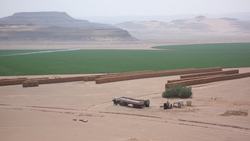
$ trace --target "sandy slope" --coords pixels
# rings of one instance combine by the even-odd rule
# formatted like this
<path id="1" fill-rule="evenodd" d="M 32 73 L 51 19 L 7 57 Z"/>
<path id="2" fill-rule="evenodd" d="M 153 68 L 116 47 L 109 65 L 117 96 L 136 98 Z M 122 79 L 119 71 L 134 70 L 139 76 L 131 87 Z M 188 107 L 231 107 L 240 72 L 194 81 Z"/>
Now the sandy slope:
<path id="1" fill-rule="evenodd" d="M 78 43 L 71 44 L 73 43 L 65 44 L 0 44 L 0 49 L 11 49 L 9 50 L 15 49 L 19 49 L 23 50 L 24 49 L 32 49 L 36 50 L 36 49 L 40 50 L 47 49 L 126 49 L 145 50 L 143 49 L 151 50 L 153 46 L 168 45 L 173 45 L 170 43 L 164 43 L 166 42 L 161 43 L 135 42 L 128 43 L 124 42 L 125 43 L 84 43 L 86 44 L 82 43 L 76 44 Z"/>
<path id="2" fill-rule="evenodd" d="M 250 86 L 250 78 L 246 78 L 234 80 L 217 82 L 206 84 L 193 86 L 193 98 L 184 100 L 191 100 L 194 106 L 192 107 L 184 107 L 180 109 L 164 110 L 160 107 L 167 99 L 162 98 L 161 94 L 164 90 L 164 84 L 169 80 L 178 78 L 180 76 L 172 76 L 168 77 L 163 77 L 144 79 L 102 84 L 96 84 L 93 82 L 74 82 L 68 83 L 40 85 L 39 87 L 27 88 L 23 88 L 19 85 L 15 86 L 8 86 L 0 87 L 0 138 L 5 141 L 24 140 L 49 141 L 56 140 L 65 141 L 72 140 L 76 141 L 81 140 L 138 141 L 147 141 L 184 140 L 188 141 L 199 140 L 239 140 L 246 141 L 250 139 L 250 120 L 249 116 L 238 116 L 234 115 L 228 116 L 221 116 L 228 110 L 243 111 L 248 113 L 250 108 L 249 96 Z M 115 106 L 111 100 L 117 96 L 126 96 L 146 99 L 150 99 L 151 103 L 149 108 L 137 109 L 129 107 Z M 241 73 L 250 71 L 250 68 L 239 68 Z M 171 103 L 180 99 L 170 99 Z M 81 119 L 88 120 L 88 122 L 78 121 Z M 0 77 L 1 79 L 7 77 Z"/>
<path id="3" fill-rule="evenodd" d="M 23 50 L 27 49 L 36 50 L 58 49 L 63 49 L 61 50 L 70 49 L 114 49 L 143 50 L 154 50 L 152 47 L 158 46 L 171 45 L 194 44 L 198 44 L 215 43 L 235 43 L 240 42 L 238 43 L 246 42 L 250 42 L 250 39 L 248 39 L 243 41 L 241 40 L 239 41 L 235 40 L 225 41 L 221 40 L 219 41 L 215 41 L 199 42 L 198 40 L 194 41 L 189 41 L 183 42 L 179 40 L 178 42 L 173 42 L 165 40 L 160 42 L 151 42 L 145 41 L 131 42 L 127 42 L 107 43 L 109 42 L 103 43 L 65 43 L 59 44 L 61 43 L 55 44 L 51 44 L 47 43 L 41 44 L 1 44 L 0 42 L 0 50 Z"/>
<path id="4" fill-rule="evenodd" d="M 224 18 L 207 18 L 203 16 L 199 16 L 191 19 L 186 19 L 174 20 L 170 22 L 156 21 L 133 21 L 116 24 L 116 26 L 126 30 L 134 37 L 140 40 L 159 41 L 166 41 L 174 43 L 187 42 L 202 42 L 227 41 L 231 41 L 244 42 L 248 40 L 250 36 L 249 31 L 249 22 L 245 21 L 241 21 L 236 19 Z"/>

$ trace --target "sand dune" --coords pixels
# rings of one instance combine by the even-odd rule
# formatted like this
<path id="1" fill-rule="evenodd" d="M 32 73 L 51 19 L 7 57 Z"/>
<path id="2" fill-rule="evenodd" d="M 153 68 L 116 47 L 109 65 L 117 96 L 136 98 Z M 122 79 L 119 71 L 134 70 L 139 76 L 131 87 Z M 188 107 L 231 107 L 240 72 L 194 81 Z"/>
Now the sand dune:
<path id="1" fill-rule="evenodd" d="M 139 40 L 154 41 L 165 41 L 174 43 L 193 42 L 208 42 L 215 41 L 213 42 L 220 41 L 245 41 L 249 39 L 250 35 L 249 29 L 250 29 L 248 21 L 241 21 L 236 19 L 228 18 L 207 18 L 203 16 L 199 16 L 191 19 L 185 19 L 175 20 L 170 22 L 156 21 L 134 21 L 121 23 L 116 25 L 116 26 L 126 30 Z"/>

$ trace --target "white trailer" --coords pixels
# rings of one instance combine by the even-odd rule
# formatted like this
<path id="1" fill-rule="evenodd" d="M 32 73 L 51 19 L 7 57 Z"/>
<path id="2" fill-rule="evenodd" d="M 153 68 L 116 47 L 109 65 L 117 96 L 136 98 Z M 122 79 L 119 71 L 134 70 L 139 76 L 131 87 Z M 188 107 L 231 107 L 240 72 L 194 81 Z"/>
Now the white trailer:
<path id="1" fill-rule="evenodd" d="M 112 100 L 115 105 L 120 104 L 118 105 L 125 106 L 129 106 L 127 105 L 131 104 L 134 106 L 132 107 L 138 108 L 149 107 L 150 103 L 150 102 L 149 100 L 137 99 L 125 97 L 117 97 Z"/>

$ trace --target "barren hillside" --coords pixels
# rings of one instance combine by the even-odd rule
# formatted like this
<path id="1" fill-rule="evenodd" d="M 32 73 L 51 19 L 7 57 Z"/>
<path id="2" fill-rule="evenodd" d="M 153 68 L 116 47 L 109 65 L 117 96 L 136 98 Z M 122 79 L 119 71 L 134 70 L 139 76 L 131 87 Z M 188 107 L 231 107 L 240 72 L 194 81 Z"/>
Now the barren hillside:
<path id="1" fill-rule="evenodd" d="M 71 17 L 65 12 L 24 12 L 22 13 L 15 13 L 14 15 L 0 19 L 0 40 L 2 43 L 6 43 L 39 42 L 77 42 L 100 41 L 132 41 L 137 40 L 130 35 L 127 31 L 107 24 L 102 24 L 89 22 L 85 20 L 78 20 Z"/>
<path id="2" fill-rule="evenodd" d="M 198 17 L 191 19 L 175 20 L 170 22 L 152 21 L 138 21 L 126 22 L 115 25 L 126 30 L 127 30 L 135 37 L 142 40 L 152 40 L 163 41 L 161 40 L 172 42 L 192 42 L 196 41 L 198 42 L 215 41 L 213 42 L 220 41 L 245 41 L 250 39 L 250 22 L 237 20 L 238 19 L 224 18 L 219 19 L 215 18 L 207 18 L 203 16 L 198 16 Z"/>

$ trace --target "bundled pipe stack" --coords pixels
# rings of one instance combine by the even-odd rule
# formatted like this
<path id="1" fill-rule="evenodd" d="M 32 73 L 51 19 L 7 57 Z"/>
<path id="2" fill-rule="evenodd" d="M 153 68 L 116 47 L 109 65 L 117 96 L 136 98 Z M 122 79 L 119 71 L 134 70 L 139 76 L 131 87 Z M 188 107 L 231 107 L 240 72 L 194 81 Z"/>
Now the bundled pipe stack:
<path id="1" fill-rule="evenodd" d="M 66 82 L 83 81 L 94 81 L 98 78 L 102 76 L 103 75 L 91 75 L 89 76 L 81 76 L 75 77 L 55 78 L 44 77 L 42 78 L 32 78 L 30 79 L 26 78 L 12 79 L 8 79 L 0 80 L 0 86 L 17 85 L 22 85 L 24 87 L 36 87 L 40 85 L 40 84 L 44 84 L 61 83 Z"/>
<path id="2" fill-rule="evenodd" d="M 194 68 L 188 69 L 173 70 L 161 71 L 143 71 L 135 73 L 126 73 L 122 75 L 120 74 L 108 75 L 101 77 L 97 79 L 96 80 L 96 84 L 99 84 L 113 82 L 129 80 L 138 79 L 146 78 L 157 77 L 168 76 L 175 75 L 190 74 L 194 73 L 209 72 L 216 71 L 220 71 L 223 69 L 220 67 L 216 67 L 214 68 L 195 69 Z"/>
<path id="3" fill-rule="evenodd" d="M 22 85 L 24 86 L 22 87 L 38 87 L 39 85 L 39 81 L 32 80 L 34 81 L 30 80 L 26 80 L 28 81 L 24 81 Z"/>
<path id="4" fill-rule="evenodd" d="M 22 84 L 23 82 L 27 80 L 27 78 L 20 78 L 18 79 L 8 79 L 0 80 L 0 86 L 14 85 Z"/>
<path id="5" fill-rule="evenodd" d="M 50 78 L 46 77 L 40 78 L 34 78 L 30 79 L 26 78 L 10 79 L 6 79 L 0 80 L 0 86 L 13 85 L 17 85 L 22 84 L 24 88 L 25 87 L 36 87 L 40 85 L 41 84 L 46 84 L 59 83 L 79 81 L 95 81 L 97 85 L 98 84 L 113 82 L 129 80 L 146 78 L 157 77 L 169 76 L 176 75 L 181 75 L 180 79 L 174 80 L 170 80 L 165 84 L 165 88 L 168 88 L 174 84 L 180 83 L 181 84 L 185 86 L 187 86 L 207 83 L 225 80 L 235 79 L 239 78 L 250 77 L 250 72 L 246 73 L 243 73 L 239 74 L 239 70 L 234 70 L 222 71 L 222 67 L 213 67 L 215 68 L 211 68 L 195 69 L 195 68 L 175 70 L 157 71 L 150 70 L 146 71 L 127 72 L 123 73 L 116 73 L 105 75 L 95 75 L 83 76 L 71 77 L 59 78 L 61 77 L 55 78 Z"/>
<path id="6" fill-rule="evenodd" d="M 235 79 L 247 77 L 250 77 L 250 72 L 246 73 L 243 73 L 239 74 L 239 70 L 230 70 L 228 71 L 221 71 L 217 72 L 203 73 L 190 75 L 180 76 L 181 79 L 175 80 L 169 80 L 168 83 L 165 84 L 165 88 L 168 88 L 175 84 L 181 84 L 185 86 L 195 85 L 209 83 L 219 81 Z"/>
<path id="7" fill-rule="evenodd" d="M 60 83 L 68 82 L 81 81 L 95 81 L 95 79 L 100 77 L 101 76 L 103 75 L 92 75 L 90 76 L 86 76 L 70 77 L 62 78 L 58 77 L 60 78 L 46 79 L 42 79 L 38 80 L 39 84 L 45 84 Z"/>
<path id="8" fill-rule="evenodd" d="M 223 76 L 231 74 L 238 74 L 239 72 L 239 70 L 230 70 L 226 71 L 219 71 L 204 73 L 200 73 L 188 75 L 181 75 L 180 78 L 182 79 L 172 80 L 168 80 L 168 83 L 178 82 L 186 80 L 198 79 L 205 78 L 213 77 L 218 76 Z"/>

